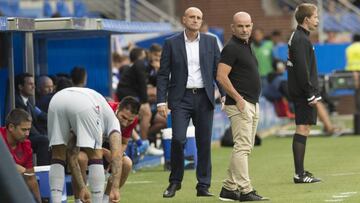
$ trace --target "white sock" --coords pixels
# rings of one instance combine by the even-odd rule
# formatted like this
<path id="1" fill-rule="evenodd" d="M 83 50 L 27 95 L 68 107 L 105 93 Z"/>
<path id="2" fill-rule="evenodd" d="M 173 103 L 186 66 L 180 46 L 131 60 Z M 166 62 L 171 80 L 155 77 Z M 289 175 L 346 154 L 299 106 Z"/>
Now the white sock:
<path id="1" fill-rule="evenodd" d="M 81 203 L 83 202 L 79 199 L 75 199 L 75 203 Z"/>
<path id="2" fill-rule="evenodd" d="M 52 202 L 55 203 L 61 203 L 62 201 L 62 195 L 65 178 L 65 174 L 64 166 L 60 164 L 51 164 L 49 174 L 49 181 L 51 194 Z"/>
<path id="3" fill-rule="evenodd" d="M 109 195 L 104 194 L 103 197 L 103 203 L 109 203 Z"/>
<path id="4" fill-rule="evenodd" d="M 92 202 L 96 203 L 100 203 L 102 201 L 104 192 L 105 176 L 104 172 L 104 168 L 102 164 L 92 164 L 87 168 L 89 169 L 88 180 L 91 192 L 91 194 Z"/>

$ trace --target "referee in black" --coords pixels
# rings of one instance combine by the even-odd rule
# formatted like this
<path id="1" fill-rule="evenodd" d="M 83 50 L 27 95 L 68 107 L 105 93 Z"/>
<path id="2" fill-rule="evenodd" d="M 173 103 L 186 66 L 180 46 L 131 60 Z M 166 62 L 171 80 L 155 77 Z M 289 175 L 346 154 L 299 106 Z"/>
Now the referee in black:
<path id="1" fill-rule="evenodd" d="M 294 183 L 314 183 L 322 181 L 315 177 L 309 172 L 304 169 L 304 160 L 306 145 L 306 141 L 310 131 L 310 126 L 316 124 L 317 118 L 316 104 L 321 98 L 318 88 L 318 80 L 316 59 L 313 46 L 309 39 L 310 31 L 316 31 L 319 22 L 317 13 L 318 9 L 314 4 L 304 3 L 298 6 L 295 11 L 295 17 L 298 24 L 297 28 L 292 34 L 288 43 L 289 52 L 287 64 L 288 76 L 288 82 L 289 94 L 294 102 L 295 110 L 295 115 L 296 131 L 293 138 L 293 144 L 292 144 L 295 168 Z"/>

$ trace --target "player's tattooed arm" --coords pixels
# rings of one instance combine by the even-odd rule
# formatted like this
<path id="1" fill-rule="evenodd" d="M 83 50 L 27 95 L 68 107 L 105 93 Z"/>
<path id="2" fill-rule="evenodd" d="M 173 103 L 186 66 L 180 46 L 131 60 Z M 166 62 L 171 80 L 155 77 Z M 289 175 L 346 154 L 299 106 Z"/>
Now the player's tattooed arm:
<path id="1" fill-rule="evenodd" d="M 122 163 L 121 144 L 121 136 L 119 132 L 115 131 L 110 136 L 110 141 L 109 139 L 111 154 L 111 159 L 112 183 L 112 188 L 114 188 L 118 189 L 119 187 L 122 169 Z"/>

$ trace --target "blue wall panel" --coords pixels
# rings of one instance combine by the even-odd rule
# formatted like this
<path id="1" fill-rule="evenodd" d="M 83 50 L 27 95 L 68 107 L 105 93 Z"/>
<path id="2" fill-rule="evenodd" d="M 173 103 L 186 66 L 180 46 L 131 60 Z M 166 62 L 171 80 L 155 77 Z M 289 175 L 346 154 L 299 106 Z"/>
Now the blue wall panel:
<path id="1" fill-rule="evenodd" d="M 13 51 L 13 55 L 14 71 L 15 75 L 23 72 L 23 71 L 25 67 L 24 59 L 25 61 L 24 55 L 25 33 L 16 32 L 12 33 L 13 37 L 12 39 Z M 0 126 L 4 125 L 5 116 L 9 110 L 8 102 L 9 96 L 8 94 L 9 84 L 8 76 L 9 72 L 8 73 L 9 69 L 8 67 L 0 67 Z M 6 51 L 8 50 L 4 50 L 2 51 Z M 9 35 L 10 37 L 10 32 Z"/>
<path id="2" fill-rule="evenodd" d="M 326 74 L 331 72 L 334 70 L 341 70 L 345 69 L 346 63 L 345 51 L 347 46 L 349 46 L 349 44 L 316 44 L 315 47 L 315 51 L 317 59 L 318 69 L 319 74 Z M 281 56 L 281 59 L 285 61 L 287 60 L 287 45 L 286 45 L 279 48 L 279 52 Z"/>
<path id="3" fill-rule="evenodd" d="M 349 44 L 324 44 L 322 45 L 316 45 L 315 48 L 318 65 L 318 69 L 320 74 L 324 74 L 332 72 L 334 70 L 342 70 L 345 68 L 346 64 L 345 50 L 348 45 Z"/>
<path id="4" fill-rule="evenodd" d="M 1 67 L 0 70 L 0 106 L 0 126 L 4 126 L 5 123 L 4 122 L 5 118 L 6 110 L 5 106 L 7 98 L 6 95 L 7 86 L 8 82 L 8 69 L 3 67 Z"/>
<path id="5" fill-rule="evenodd" d="M 110 85 L 109 71 L 110 63 L 110 38 L 107 36 L 101 36 L 103 37 L 76 39 L 54 39 L 48 40 L 48 48 L 47 52 L 48 56 L 48 74 L 50 75 L 58 73 L 69 73 L 74 66 L 82 66 L 86 68 L 88 74 L 87 87 L 97 90 L 100 93 L 105 96 L 109 96 L 111 88 Z"/>
<path id="6" fill-rule="evenodd" d="M 25 69 L 25 57 L 24 53 L 25 49 L 25 35 L 24 33 L 16 32 L 18 33 L 13 33 L 13 41 L 14 59 L 14 72 L 15 76 L 18 74 L 23 73 Z"/>

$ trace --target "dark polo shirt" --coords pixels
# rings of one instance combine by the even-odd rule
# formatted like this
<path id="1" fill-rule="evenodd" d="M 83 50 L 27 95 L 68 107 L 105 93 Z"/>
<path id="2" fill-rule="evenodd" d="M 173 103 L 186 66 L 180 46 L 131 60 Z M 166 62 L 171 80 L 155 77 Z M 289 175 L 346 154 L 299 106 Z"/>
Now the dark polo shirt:
<path id="1" fill-rule="evenodd" d="M 258 65 L 257 60 L 254 54 L 251 49 L 250 44 L 243 40 L 236 38 L 234 35 L 228 42 L 221 52 L 221 57 L 220 62 L 232 67 L 232 68 L 228 76 L 232 84 L 239 94 L 247 101 L 254 104 L 258 102 L 261 89 L 259 72 L 258 71 Z M 228 95 L 226 95 L 226 105 L 235 105 L 236 101 Z"/>

